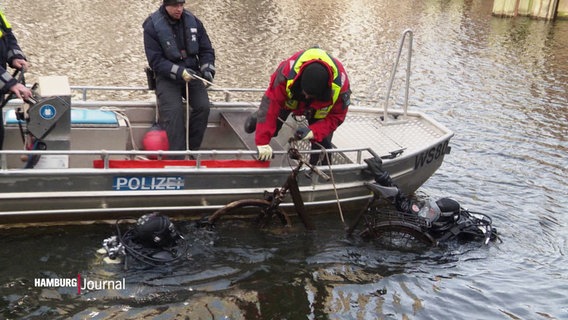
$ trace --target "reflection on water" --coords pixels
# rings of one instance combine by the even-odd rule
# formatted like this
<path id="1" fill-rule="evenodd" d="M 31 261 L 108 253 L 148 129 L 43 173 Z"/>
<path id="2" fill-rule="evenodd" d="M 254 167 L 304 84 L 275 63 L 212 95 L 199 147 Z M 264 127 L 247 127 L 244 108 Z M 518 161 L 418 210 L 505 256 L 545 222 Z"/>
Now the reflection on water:
<path id="1" fill-rule="evenodd" d="M 190 257 L 180 265 L 159 269 L 139 269 L 105 264 L 93 253 L 114 230 L 111 226 L 89 226 L 4 230 L 0 264 L 0 317 L 60 318 L 176 318 L 178 314 L 196 318 L 346 318 L 351 319 L 384 318 L 474 319 L 483 318 L 560 319 L 568 317 L 567 218 L 568 84 L 568 21 L 547 22 L 522 18 L 492 18 L 490 1 L 474 0 L 438 1 L 339 1 L 195 0 L 187 4 L 204 22 L 217 49 L 218 63 L 217 84 L 228 87 L 264 87 L 277 64 L 295 51 L 317 44 L 343 61 L 351 78 L 354 102 L 381 105 L 400 35 L 407 27 L 415 31 L 410 106 L 425 112 L 456 132 L 451 153 L 442 167 L 416 194 L 420 197 L 451 196 L 469 208 L 491 214 L 505 242 L 488 248 L 461 246 L 414 254 L 383 251 L 345 238 L 336 213 L 317 218 L 318 231 L 309 234 L 297 229 L 288 234 L 260 234 L 239 228 L 219 236 L 192 233 Z M 162 1 L 117 2 L 98 0 L 9 0 L 2 4 L 33 67 L 27 75 L 28 83 L 34 83 L 40 75 L 67 75 L 72 85 L 112 85 L 145 86 L 141 23 Z M 126 278 L 127 291 L 88 292 L 79 296 L 71 289 L 43 289 L 32 286 L 36 277 L 74 277 L 78 274 L 105 279 Z M 397 75 L 393 103 L 400 104 L 402 75 Z"/>

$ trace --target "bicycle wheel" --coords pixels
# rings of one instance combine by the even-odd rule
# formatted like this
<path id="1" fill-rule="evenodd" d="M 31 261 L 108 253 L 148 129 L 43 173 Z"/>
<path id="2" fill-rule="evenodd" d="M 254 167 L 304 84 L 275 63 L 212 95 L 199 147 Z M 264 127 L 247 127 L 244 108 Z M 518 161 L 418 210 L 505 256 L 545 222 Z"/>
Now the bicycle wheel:
<path id="1" fill-rule="evenodd" d="M 229 215 L 243 219 L 252 219 L 259 228 L 266 228 L 275 225 L 286 226 L 288 227 L 292 225 L 287 214 L 279 208 L 271 209 L 270 210 L 271 202 L 261 199 L 243 199 L 241 200 L 233 201 L 211 215 L 208 219 L 209 224 L 213 226 L 224 216 Z"/>
<path id="2" fill-rule="evenodd" d="M 372 242 L 378 246 L 383 248 L 390 249 L 408 251 L 423 249 L 431 247 L 437 244 L 436 240 L 426 232 L 422 231 L 421 227 L 402 221 L 381 221 L 376 223 L 368 225 L 359 235 L 364 239 Z"/>

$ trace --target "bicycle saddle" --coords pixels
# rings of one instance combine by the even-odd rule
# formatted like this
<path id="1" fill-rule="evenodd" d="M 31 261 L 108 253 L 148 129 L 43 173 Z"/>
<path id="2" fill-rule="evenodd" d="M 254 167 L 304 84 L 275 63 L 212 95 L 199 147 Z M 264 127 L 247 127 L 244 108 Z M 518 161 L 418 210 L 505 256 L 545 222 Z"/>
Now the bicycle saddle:
<path id="1" fill-rule="evenodd" d="M 388 187 L 380 185 L 376 183 L 372 183 L 366 182 L 365 185 L 370 191 L 372 191 L 375 197 L 378 198 L 382 196 L 386 198 L 396 197 L 399 193 L 399 189 L 395 186 Z"/>

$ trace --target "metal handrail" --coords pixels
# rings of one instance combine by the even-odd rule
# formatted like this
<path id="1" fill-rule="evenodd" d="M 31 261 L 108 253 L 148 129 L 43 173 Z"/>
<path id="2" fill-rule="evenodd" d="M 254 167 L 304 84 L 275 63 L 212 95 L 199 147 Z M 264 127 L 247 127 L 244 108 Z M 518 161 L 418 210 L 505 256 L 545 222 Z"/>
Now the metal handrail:
<path id="1" fill-rule="evenodd" d="M 126 87 L 104 86 L 70 86 L 70 90 L 81 91 L 82 101 L 87 101 L 88 99 L 87 93 L 90 91 L 142 91 L 146 92 L 153 91 L 145 87 Z M 264 89 L 254 88 L 224 88 L 217 87 L 213 88 L 208 88 L 208 91 L 217 92 L 264 92 Z M 225 101 L 229 101 L 228 97 Z"/>
<path id="2" fill-rule="evenodd" d="M 384 109 L 383 122 L 386 123 L 388 118 L 388 106 L 393 83 L 398 68 L 399 62 L 402 52 L 403 47 L 407 36 L 408 36 L 409 42 L 406 74 L 405 93 L 404 103 L 403 110 L 404 117 L 407 117 L 408 103 L 409 89 L 410 83 L 411 61 L 412 51 L 413 37 L 413 33 L 411 29 L 406 29 L 402 34 L 398 51 L 396 59 L 393 67 L 386 94 L 385 104 Z"/>
<path id="3" fill-rule="evenodd" d="M 74 86 L 70 86 L 70 90 L 80 92 L 81 98 L 73 102 L 85 102 L 89 101 L 88 93 L 92 91 L 129 91 L 152 92 L 147 87 L 107 86 L 86 86 L 76 85 Z M 257 88 L 223 88 L 218 87 L 214 88 L 208 88 L 208 91 L 214 92 L 233 93 L 261 93 L 265 91 L 265 89 Z M 21 99 L 12 99 L 6 103 L 9 106 L 18 106 L 24 103 Z M 225 102 L 231 102 L 230 95 L 226 94 L 225 98 Z M 148 101 L 149 104 L 154 102 Z"/>
<path id="4" fill-rule="evenodd" d="M 159 159 L 168 156 L 193 156 L 196 160 L 196 167 L 201 167 L 201 160 L 209 159 L 214 160 L 218 156 L 233 156 L 238 159 L 244 156 L 256 156 L 258 151 L 248 150 L 214 150 L 184 151 L 150 151 L 128 150 L 0 150 L 0 170 L 7 170 L 7 155 L 26 155 L 30 156 L 37 155 L 51 155 L 98 156 L 103 161 L 105 169 L 108 169 L 109 161 L 111 156 L 125 156 L 134 159 L 138 156 L 154 156 Z M 325 150 L 330 154 L 337 153 L 355 153 L 358 159 L 356 164 L 362 164 L 363 156 L 365 152 L 373 156 L 378 156 L 371 148 L 342 148 L 340 149 L 329 149 Z M 303 150 L 299 153 L 306 154 L 319 153 L 321 150 Z M 276 155 L 287 155 L 287 150 L 276 150 L 272 153 Z"/>

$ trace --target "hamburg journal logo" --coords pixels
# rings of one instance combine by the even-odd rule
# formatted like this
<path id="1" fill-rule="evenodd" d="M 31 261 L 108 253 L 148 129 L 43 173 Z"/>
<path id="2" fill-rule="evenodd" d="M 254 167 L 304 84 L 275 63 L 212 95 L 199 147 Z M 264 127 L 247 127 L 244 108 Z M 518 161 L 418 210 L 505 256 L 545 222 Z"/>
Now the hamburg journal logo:
<path id="1" fill-rule="evenodd" d="M 76 288 L 77 294 L 81 294 L 82 291 L 117 290 L 125 290 L 125 278 L 118 280 L 93 280 L 85 278 L 78 274 L 76 278 L 34 278 L 34 286 L 42 288 Z"/>

